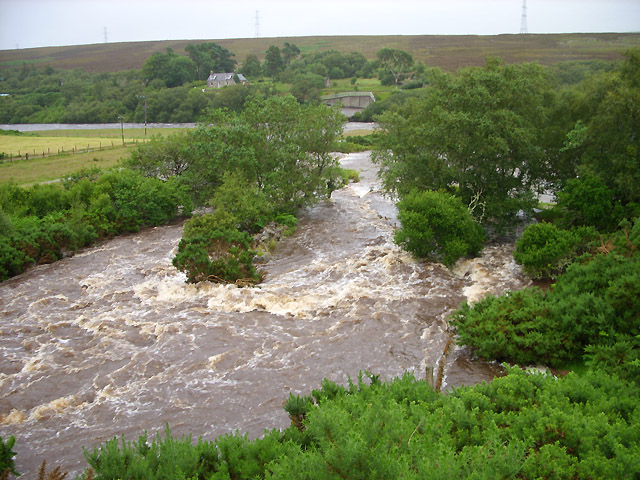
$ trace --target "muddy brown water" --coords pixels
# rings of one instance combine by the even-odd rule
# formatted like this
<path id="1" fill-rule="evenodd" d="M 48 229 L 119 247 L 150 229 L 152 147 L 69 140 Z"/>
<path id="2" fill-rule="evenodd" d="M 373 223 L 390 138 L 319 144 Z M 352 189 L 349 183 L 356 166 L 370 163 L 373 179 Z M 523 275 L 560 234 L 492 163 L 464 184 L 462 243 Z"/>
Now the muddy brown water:
<path id="1" fill-rule="evenodd" d="M 397 221 L 393 202 L 381 195 L 374 168 L 367 152 L 344 156 L 341 164 L 360 171 L 361 181 L 338 191 L 302 216 L 295 236 L 283 239 L 265 265 L 266 279 L 257 289 L 208 284 L 189 286 L 171 264 L 181 235 L 182 225 L 160 227 L 116 238 L 51 265 L 39 266 L 0 285 L 0 436 L 16 435 L 17 466 L 21 473 L 34 473 L 43 459 L 75 474 L 86 466 L 81 447 L 90 449 L 118 435 L 134 441 L 145 430 L 154 435 L 168 424 L 174 434 L 210 439 L 235 430 L 257 437 L 266 429 L 286 427 L 289 421 L 281 406 L 290 393 L 307 394 L 325 378 L 344 384 L 364 369 L 388 379 L 408 371 L 423 379 L 427 368 L 437 366 L 448 338 L 446 317 L 465 299 L 476 300 L 489 293 L 495 294 L 524 286 L 527 282 L 513 261 L 511 245 L 488 246 L 479 258 L 460 262 L 452 272 L 439 264 L 417 262 L 393 244 L 392 237 Z M 464 348 L 454 347 L 446 357 L 443 388 L 491 380 L 501 369 L 495 365 L 472 361 Z"/>

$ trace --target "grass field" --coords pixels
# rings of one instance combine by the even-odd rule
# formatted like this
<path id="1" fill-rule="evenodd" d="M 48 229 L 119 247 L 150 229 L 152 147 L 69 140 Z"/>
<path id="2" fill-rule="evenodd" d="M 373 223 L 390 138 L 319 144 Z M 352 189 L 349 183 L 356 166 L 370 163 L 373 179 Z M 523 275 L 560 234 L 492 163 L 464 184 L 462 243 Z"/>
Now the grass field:
<path id="1" fill-rule="evenodd" d="M 459 67 L 484 64 L 486 56 L 500 56 L 510 63 L 535 61 L 547 65 L 569 60 L 618 60 L 627 48 L 640 47 L 640 33 L 576 33 L 570 34 L 450 35 L 343 36 L 231 39 L 172 40 L 162 41 L 113 43 L 58 47 L 50 47 L 0 51 L 0 68 L 7 68 L 25 63 L 42 67 L 49 65 L 55 68 L 70 69 L 79 68 L 89 72 L 110 72 L 140 68 L 146 59 L 156 52 L 164 52 L 168 46 L 180 55 L 185 54 L 185 47 L 190 43 L 213 41 L 230 50 L 240 66 L 248 54 L 255 54 L 262 62 L 269 45 L 281 46 L 286 42 L 295 44 L 305 53 L 335 50 L 345 53 L 360 52 L 369 59 L 374 59 L 378 50 L 383 47 L 402 49 L 412 54 L 415 60 L 450 71 L 456 71 Z"/>
<path id="2" fill-rule="evenodd" d="M 51 155 L 76 151 L 98 150 L 104 148 L 123 146 L 122 133 L 121 129 L 96 129 L 94 130 L 56 130 L 40 131 L 27 135 L 0 135 L 0 152 L 13 156 L 36 156 Z M 148 129 L 145 137 L 144 128 L 124 129 L 124 144 L 138 143 L 157 135 L 165 136 L 181 130 L 180 128 Z"/>
<path id="3" fill-rule="evenodd" d="M 94 167 L 105 168 L 117 165 L 121 159 L 128 157 L 132 149 L 145 139 L 144 128 L 124 129 L 126 145 L 122 146 L 122 133 L 120 129 L 70 130 L 59 130 L 43 131 L 26 135 L 0 135 L 0 151 L 15 157 L 20 154 L 23 158 L 10 160 L 0 160 L 0 183 L 14 182 L 20 185 L 28 185 L 56 180 L 82 169 Z M 182 130 L 179 128 L 169 128 L 165 129 L 148 129 L 146 139 L 150 138 L 154 135 L 167 135 Z M 25 153 L 29 154 L 29 160 L 25 159 Z"/>
<path id="4" fill-rule="evenodd" d="M 8 161 L 0 163 L 0 184 L 12 182 L 24 186 L 39 183 L 43 183 L 57 180 L 84 168 L 90 168 L 94 167 L 107 168 L 117 165 L 121 159 L 128 157 L 133 146 L 122 146 L 107 150 L 75 154 L 64 154 L 41 158 L 32 158 L 25 160 Z"/>
<path id="5" fill-rule="evenodd" d="M 25 156 L 26 153 L 31 157 L 35 156 L 50 155 L 79 151 L 96 150 L 122 145 L 122 140 L 119 138 L 109 138 L 74 136 L 69 136 L 51 137 L 47 136 L 29 137 L 14 137 L 0 136 L 0 152 L 13 156 Z M 125 139 L 127 143 L 131 143 L 132 139 Z M 77 130 L 75 135 L 78 135 Z"/>
<path id="6" fill-rule="evenodd" d="M 119 129 L 91 129 L 79 130 L 75 129 L 65 130 L 45 130 L 36 132 L 39 136 L 56 137 L 65 137 L 80 136 L 84 138 L 93 138 L 97 137 L 107 139 L 121 139 L 123 132 Z M 154 128 L 148 127 L 146 137 L 144 128 L 132 128 L 124 129 L 124 136 L 126 141 L 133 139 L 139 139 L 150 138 L 155 135 L 160 135 L 165 136 L 183 130 L 183 128 Z"/>

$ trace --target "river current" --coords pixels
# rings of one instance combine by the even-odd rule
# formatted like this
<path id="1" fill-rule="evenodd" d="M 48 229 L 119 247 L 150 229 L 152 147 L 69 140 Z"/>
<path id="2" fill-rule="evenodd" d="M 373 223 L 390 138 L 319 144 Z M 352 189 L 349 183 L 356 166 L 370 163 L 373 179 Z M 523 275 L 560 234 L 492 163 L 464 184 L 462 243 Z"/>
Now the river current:
<path id="1" fill-rule="evenodd" d="M 499 366 L 471 360 L 465 348 L 452 347 L 441 357 L 449 340 L 446 317 L 464 300 L 475 301 L 484 296 L 522 287 L 528 282 L 512 260 L 512 245 L 488 245 L 479 258 L 462 261 L 452 271 L 439 264 L 419 262 L 393 244 L 393 232 L 397 225 L 394 203 L 381 194 L 375 168 L 366 152 L 347 155 L 341 159 L 342 166 L 360 171 L 361 182 L 351 184 L 303 214 L 294 237 L 284 238 L 262 266 L 266 280 L 255 289 L 213 284 L 189 285 L 171 263 L 183 230 L 181 225 L 164 226 L 112 239 L 54 264 L 39 266 L 0 285 L 0 437 L 15 435 L 18 471 L 34 474 L 42 460 L 77 474 L 84 466 L 82 447 L 90 449 L 118 435 L 134 441 L 145 430 L 154 435 L 168 424 L 174 434 L 210 439 L 235 430 L 257 437 L 266 429 L 287 427 L 289 420 L 281 406 L 290 393 L 309 394 L 325 377 L 344 385 L 364 369 L 388 379 L 409 370 L 418 378 L 425 378 L 427 368 L 443 366 L 443 388 L 489 380 L 502 372 Z"/>

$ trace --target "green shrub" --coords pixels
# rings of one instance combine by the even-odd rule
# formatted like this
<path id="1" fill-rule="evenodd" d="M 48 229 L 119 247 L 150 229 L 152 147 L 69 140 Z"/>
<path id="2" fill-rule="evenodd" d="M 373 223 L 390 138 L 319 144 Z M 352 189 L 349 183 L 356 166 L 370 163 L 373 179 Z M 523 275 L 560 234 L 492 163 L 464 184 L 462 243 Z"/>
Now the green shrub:
<path id="1" fill-rule="evenodd" d="M 186 222 L 183 237 L 179 243 L 178 252 L 173 261 L 174 266 L 187 274 L 187 282 L 192 283 L 209 280 L 216 282 L 232 282 L 240 281 L 251 283 L 259 281 L 260 277 L 253 265 L 253 258 L 255 254 L 250 248 L 251 236 L 246 232 L 222 227 L 218 224 L 215 216 L 211 214 L 206 214 L 199 217 L 195 217 Z"/>
<path id="2" fill-rule="evenodd" d="M 458 198 L 448 194 L 431 191 L 412 191 L 398 202 L 398 217 L 401 223 L 401 228 L 396 231 L 394 238 L 396 243 L 419 258 L 440 261 L 449 266 L 453 264 L 461 257 L 475 255 L 482 249 L 484 238 L 484 233 L 481 226 L 475 221 L 467 209 Z"/>
<path id="3" fill-rule="evenodd" d="M 503 361 L 525 365 L 543 363 L 553 366 L 560 365 L 574 354 L 577 348 L 570 332 L 560 331 L 557 319 L 551 315 L 548 298 L 539 288 L 532 287 L 498 296 L 488 296 L 472 306 L 465 302 L 452 316 L 451 323 L 457 330 L 460 343 L 474 346 L 474 352 L 484 359 Z"/>
<path id="4" fill-rule="evenodd" d="M 610 374 L 616 375 L 621 378 L 640 384 L 640 335 L 633 336 L 617 334 L 610 338 L 606 338 L 599 343 L 594 345 L 588 345 L 585 349 L 585 356 L 586 362 L 590 367 L 602 370 Z"/>
<path id="5" fill-rule="evenodd" d="M 0 281 L 5 280 L 11 277 L 19 274 L 23 272 L 26 266 L 34 262 L 32 257 L 27 256 L 25 252 L 14 247 L 8 238 L 0 236 Z"/>
<path id="6" fill-rule="evenodd" d="M 224 435 L 211 442 L 200 439 L 194 444 L 189 437 L 173 438 L 168 427 L 163 438 L 142 436 L 134 443 L 115 438 L 85 455 L 97 479 L 268 479 L 348 479 L 539 478 L 636 478 L 640 473 L 638 429 L 640 425 L 639 386 L 598 370 L 579 376 L 573 374 L 557 379 L 551 375 L 533 374 L 514 368 L 504 377 L 470 387 L 461 387 L 445 395 L 438 394 L 424 381 L 416 380 L 410 373 L 383 383 L 376 375 L 362 374 L 345 388 L 325 379 L 320 389 L 312 392 L 317 404 L 311 409 L 308 397 L 289 396 L 306 416 L 302 432 L 295 424 L 283 431 L 271 430 L 255 441 L 238 434 Z"/>
<path id="7" fill-rule="evenodd" d="M 629 258 L 611 253 L 607 255 L 602 254 L 591 257 L 585 257 L 571 265 L 563 275 L 559 277 L 551 294 L 553 314 L 560 318 L 564 329 L 572 329 L 583 344 L 597 343 L 602 334 L 612 335 L 616 333 L 635 335 L 640 334 L 640 267 L 640 255 Z"/>
<path id="8" fill-rule="evenodd" d="M 21 475 L 16 471 L 15 466 L 14 458 L 16 453 L 12 450 L 15 444 L 15 437 L 11 436 L 5 442 L 1 436 L 0 439 L 0 476 L 6 473 L 18 476 Z"/>
<path id="9" fill-rule="evenodd" d="M 129 170 L 119 170 L 101 174 L 95 171 L 84 171 L 66 179 L 63 184 L 35 186 L 31 188 L 22 188 L 12 184 L 0 186 L 0 280 L 21 273 L 30 262 L 50 263 L 62 257 L 65 253 L 89 245 L 97 239 L 111 236 L 124 232 L 135 231 L 144 226 L 165 224 L 177 216 L 190 214 L 192 206 L 189 196 L 183 187 L 176 181 L 171 180 L 164 182 L 154 178 L 146 178 Z"/>
<path id="10" fill-rule="evenodd" d="M 278 224 L 283 225 L 290 228 L 297 226 L 298 220 L 296 216 L 286 213 L 281 213 L 276 215 L 274 221 Z"/>
<path id="11" fill-rule="evenodd" d="M 555 278 L 565 270 L 567 266 L 574 261 L 585 241 L 585 232 L 578 232 L 560 229 L 553 224 L 543 222 L 534 224 L 528 226 L 517 241 L 513 256 L 517 263 L 523 266 L 523 271 L 533 278 L 539 279 L 546 278 Z"/>
<path id="12" fill-rule="evenodd" d="M 617 227 L 618 223 L 625 215 L 624 208 L 615 205 L 614 194 L 599 176 L 587 174 L 579 178 L 570 179 L 562 190 L 557 192 L 557 204 L 556 208 L 562 212 L 564 216 L 563 223 L 567 226 L 592 226 L 602 231 L 608 231 Z"/>

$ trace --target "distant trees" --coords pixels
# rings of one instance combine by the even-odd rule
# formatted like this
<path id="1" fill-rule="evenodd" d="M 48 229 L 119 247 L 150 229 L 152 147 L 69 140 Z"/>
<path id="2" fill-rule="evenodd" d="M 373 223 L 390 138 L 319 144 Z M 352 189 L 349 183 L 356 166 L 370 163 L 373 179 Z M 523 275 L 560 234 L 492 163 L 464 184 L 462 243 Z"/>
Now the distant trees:
<path id="1" fill-rule="evenodd" d="M 157 52 L 151 55 L 143 65 L 142 70 L 142 77 L 147 84 L 163 87 L 171 88 L 179 86 L 196 78 L 197 67 L 194 61 L 187 57 L 178 55 L 170 48 L 164 53 Z"/>
<path id="2" fill-rule="evenodd" d="M 284 65 L 290 65 L 291 61 L 295 59 L 299 56 L 301 52 L 299 48 L 295 45 L 288 42 L 285 42 L 281 52 Z"/>
<path id="3" fill-rule="evenodd" d="M 169 47 L 165 53 L 156 52 L 144 62 L 142 69 L 142 77 L 147 84 L 163 87 L 173 88 L 195 80 L 205 80 L 211 71 L 222 72 L 233 72 L 237 62 L 232 58 L 234 54 L 225 48 L 213 42 L 208 42 L 197 44 L 189 44 L 184 48 L 188 56 L 178 55 Z"/>
<path id="4" fill-rule="evenodd" d="M 197 74 L 195 79 L 200 80 L 206 80 L 211 71 L 218 72 L 234 72 L 237 62 L 232 58 L 234 55 L 231 51 L 213 42 L 208 42 L 197 44 L 188 44 L 184 49 L 196 66 Z"/>
<path id="5" fill-rule="evenodd" d="M 324 86 L 325 81 L 324 77 L 310 72 L 308 73 L 301 73 L 294 76 L 291 88 L 291 94 L 301 103 L 318 100 L 320 96 L 321 91 Z"/>

